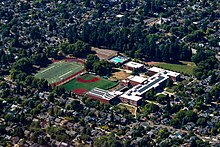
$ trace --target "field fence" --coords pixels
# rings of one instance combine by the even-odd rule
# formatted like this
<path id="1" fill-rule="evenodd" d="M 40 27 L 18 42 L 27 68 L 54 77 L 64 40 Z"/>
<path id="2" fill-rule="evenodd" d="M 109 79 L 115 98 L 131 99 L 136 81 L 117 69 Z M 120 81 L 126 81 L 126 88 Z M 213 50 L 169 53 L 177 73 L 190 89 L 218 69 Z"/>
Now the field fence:
<path id="1" fill-rule="evenodd" d="M 65 58 L 61 60 L 52 60 L 53 64 L 55 62 L 63 61 L 68 62 L 77 62 L 83 64 L 86 62 L 82 59 L 78 58 Z"/>

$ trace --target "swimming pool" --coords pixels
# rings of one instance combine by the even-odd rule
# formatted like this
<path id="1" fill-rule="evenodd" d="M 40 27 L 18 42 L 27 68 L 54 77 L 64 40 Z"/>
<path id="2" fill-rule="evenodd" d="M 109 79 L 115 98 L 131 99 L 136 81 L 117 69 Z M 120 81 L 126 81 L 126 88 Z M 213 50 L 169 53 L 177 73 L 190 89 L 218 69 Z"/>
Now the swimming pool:
<path id="1" fill-rule="evenodd" d="M 114 57 L 111 59 L 110 58 L 110 62 L 117 63 L 122 63 L 128 59 L 125 57 L 120 56 L 116 56 Z"/>

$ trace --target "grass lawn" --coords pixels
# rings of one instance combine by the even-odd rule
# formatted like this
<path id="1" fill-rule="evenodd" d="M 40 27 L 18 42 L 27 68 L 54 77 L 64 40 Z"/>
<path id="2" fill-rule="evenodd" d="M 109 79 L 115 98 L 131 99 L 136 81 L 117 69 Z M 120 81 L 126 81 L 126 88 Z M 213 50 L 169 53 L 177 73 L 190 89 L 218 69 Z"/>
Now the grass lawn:
<path id="1" fill-rule="evenodd" d="M 77 78 L 72 80 L 65 84 L 60 87 L 64 87 L 66 90 L 71 91 L 75 89 L 82 88 L 83 88 L 89 91 L 96 87 L 99 88 L 106 89 L 106 90 L 111 88 L 117 85 L 118 83 L 110 81 L 106 79 L 99 77 L 97 77 L 101 79 L 100 80 L 95 82 L 88 83 L 84 83 L 77 81 Z M 81 78 L 85 80 L 90 80 L 97 76 L 92 75 L 88 74 L 84 74 L 86 75 L 79 76 L 78 78 Z"/>
<path id="2" fill-rule="evenodd" d="M 41 70 L 36 74 L 35 73 L 35 77 L 39 78 L 43 78 L 47 80 L 50 83 L 58 82 L 59 81 L 79 71 L 83 69 L 84 67 L 83 65 L 75 62 L 69 62 L 59 61 L 61 62 L 56 62 L 51 64 L 47 67 Z"/>
<path id="3" fill-rule="evenodd" d="M 136 109 L 138 109 L 133 106 L 131 106 L 123 104 L 119 104 L 118 107 L 121 109 L 126 109 L 132 113 L 132 115 L 136 115 Z"/>
<path id="4" fill-rule="evenodd" d="M 193 62 L 190 62 L 180 61 L 180 64 L 176 64 L 161 62 L 156 62 L 154 65 L 165 69 L 174 71 L 190 75 L 193 75 L 193 71 L 196 66 Z"/>

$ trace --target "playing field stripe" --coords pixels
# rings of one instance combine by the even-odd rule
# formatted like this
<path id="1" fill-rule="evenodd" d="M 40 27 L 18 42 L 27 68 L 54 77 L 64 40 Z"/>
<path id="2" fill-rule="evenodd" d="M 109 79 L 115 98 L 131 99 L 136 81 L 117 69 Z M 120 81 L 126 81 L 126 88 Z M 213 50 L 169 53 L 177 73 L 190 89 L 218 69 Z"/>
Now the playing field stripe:
<path id="1" fill-rule="evenodd" d="M 70 70 L 70 71 L 58 77 L 60 78 L 72 72 L 72 70 Z"/>
<path id="2" fill-rule="evenodd" d="M 50 66 L 44 69 L 43 69 L 36 74 L 34 75 L 39 78 L 44 78 L 50 83 L 52 83 L 60 81 L 62 79 L 64 79 L 79 71 L 83 69 L 83 66 L 84 65 L 73 62 L 64 62 L 60 61 L 62 62 L 51 63 L 54 64 Z"/>
<path id="3" fill-rule="evenodd" d="M 43 73 L 55 67 L 56 66 L 52 66 L 46 69 L 39 73 Z"/>
<path id="4" fill-rule="evenodd" d="M 58 77 L 60 78 L 74 71 L 77 71 L 75 70 L 80 68 L 81 67 L 78 67 L 74 68 L 75 69 L 68 71 L 70 72 L 65 73 Z"/>

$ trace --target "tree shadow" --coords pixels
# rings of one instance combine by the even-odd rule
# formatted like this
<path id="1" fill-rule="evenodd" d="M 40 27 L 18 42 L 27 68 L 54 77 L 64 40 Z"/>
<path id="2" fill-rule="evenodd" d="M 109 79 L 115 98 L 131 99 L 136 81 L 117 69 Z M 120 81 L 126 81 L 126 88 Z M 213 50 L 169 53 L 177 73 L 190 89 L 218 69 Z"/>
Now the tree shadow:
<path id="1" fill-rule="evenodd" d="M 116 68 L 112 69 L 112 73 L 116 72 L 120 72 L 120 70 L 118 69 L 114 69 Z"/>

